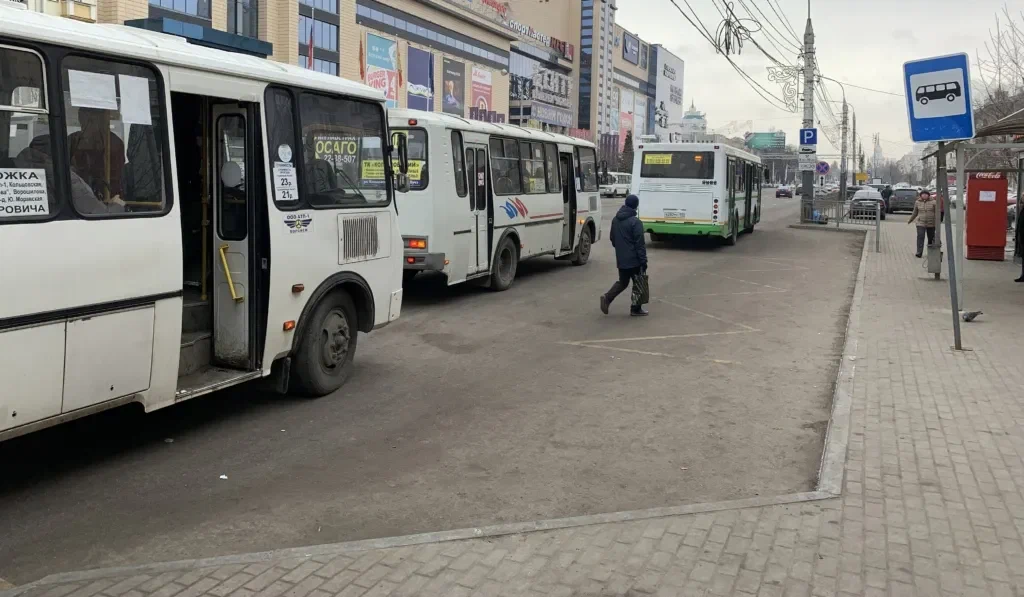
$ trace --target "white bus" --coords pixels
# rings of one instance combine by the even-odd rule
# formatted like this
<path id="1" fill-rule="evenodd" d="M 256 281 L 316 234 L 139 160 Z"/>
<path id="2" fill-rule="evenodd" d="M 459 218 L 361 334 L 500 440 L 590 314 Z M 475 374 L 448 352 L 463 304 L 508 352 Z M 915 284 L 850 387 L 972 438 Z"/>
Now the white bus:
<path id="1" fill-rule="evenodd" d="M 548 254 L 580 266 L 588 261 L 592 243 L 600 234 L 600 207 L 595 151 L 592 143 L 565 136 L 516 126 L 467 120 L 446 114 L 408 110 L 390 110 L 389 118 L 394 137 L 408 136 L 409 151 L 409 191 L 399 196 L 400 224 L 404 242 L 405 271 L 407 279 L 423 271 L 444 272 L 450 285 L 477 278 L 495 290 L 505 290 L 513 283 L 519 260 Z"/>
<path id="2" fill-rule="evenodd" d="M 271 376 L 278 389 L 320 396 L 338 388 L 349 374 L 358 336 L 397 319 L 401 306 L 402 246 L 393 199 L 395 186 L 406 183 L 387 155 L 405 163 L 404 147 L 390 148 L 382 94 L 368 87 L 272 61 L 200 47 L 175 37 L 123 26 L 87 24 L 0 5 L 0 416 L 0 440 L 134 401 L 149 411 L 247 380 Z M 337 140 L 354 148 L 352 161 L 334 160 L 322 147 Z"/>
<path id="3" fill-rule="evenodd" d="M 755 225 L 760 221 L 762 172 L 761 160 L 758 156 L 723 143 L 644 143 L 637 146 L 634 159 L 632 191 L 640 200 L 639 218 L 654 242 L 671 235 L 691 235 L 717 237 L 731 245 L 735 244 L 740 232 L 753 232 Z"/>
<path id="4" fill-rule="evenodd" d="M 612 172 L 599 174 L 600 190 L 600 195 L 603 197 L 627 196 L 629 193 L 632 175 L 628 173 Z"/>

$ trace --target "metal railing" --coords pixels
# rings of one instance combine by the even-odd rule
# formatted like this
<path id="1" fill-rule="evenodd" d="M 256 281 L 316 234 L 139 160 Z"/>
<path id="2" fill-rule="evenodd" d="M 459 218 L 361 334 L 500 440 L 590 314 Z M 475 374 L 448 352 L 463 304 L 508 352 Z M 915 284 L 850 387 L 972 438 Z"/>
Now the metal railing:
<path id="1" fill-rule="evenodd" d="M 843 226 L 856 226 L 873 227 L 875 231 L 875 251 L 880 253 L 880 241 L 882 209 L 881 203 L 873 208 L 869 205 L 861 204 L 854 208 L 851 201 L 845 201 L 837 199 L 822 199 L 816 198 L 812 200 L 802 200 L 801 205 L 801 222 L 826 226 L 835 226 L 838 230 Z"/>

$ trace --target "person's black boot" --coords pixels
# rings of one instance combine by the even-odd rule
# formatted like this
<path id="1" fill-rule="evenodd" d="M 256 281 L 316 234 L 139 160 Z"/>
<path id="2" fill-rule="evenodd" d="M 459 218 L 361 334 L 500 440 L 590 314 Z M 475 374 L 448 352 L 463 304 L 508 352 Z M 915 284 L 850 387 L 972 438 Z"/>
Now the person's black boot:
<path id="1" fill-rule="evenodd" d="M 630 311 L 630 316 L 646 316 L 650 313 L 641 306 L 637 307 L 632 307 Z"/>
<path id="2" fill-rule="evenodd" d="M 601 295 L 600 300 L 600 308 L 603 314 L 607 315 L 609 312 L 609 302 L 606 295 Z"/>

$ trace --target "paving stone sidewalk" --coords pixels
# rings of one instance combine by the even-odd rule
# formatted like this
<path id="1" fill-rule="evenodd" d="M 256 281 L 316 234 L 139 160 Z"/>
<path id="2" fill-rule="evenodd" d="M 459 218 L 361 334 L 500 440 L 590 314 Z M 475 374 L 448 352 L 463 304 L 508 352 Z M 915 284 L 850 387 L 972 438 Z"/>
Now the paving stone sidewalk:
<path id="1" fill-rule="evenodd" d="M 420 536 L 413 545 L 367 550 L 368 542 L 136 568 L 59 575 L 6 593 L 38 597 L 373 597 L 389 595 L 693 595 L 756 595 L 766 597 L 820 595 L 1024 595 L 1024 408 L 1024 376 L 1020 364 L 1024 318 L 1024 286 L 1010 282 L 1018 270 L 1011 264 L 968 262 L 966 307 L 986 311 L 976 322 L 962 325 L 967 352 L 953 352 L 947 282 L 930 278 L 913 255 L 913 229 L 898 221 L 883 224 L 882 252 L 865 251 L 851 348 L 843 369 L 854 371 L 846 413 L 840 412 L 829 440 L 841 465 L 845 438 L 845 475 L 832 475 L 838 495 L 825 491 L 768 500 L 712 505 L 703 513 L 666 515 L 672 509 L 607 518 L 621 520 L 544 531 L 436 542 Z"/>

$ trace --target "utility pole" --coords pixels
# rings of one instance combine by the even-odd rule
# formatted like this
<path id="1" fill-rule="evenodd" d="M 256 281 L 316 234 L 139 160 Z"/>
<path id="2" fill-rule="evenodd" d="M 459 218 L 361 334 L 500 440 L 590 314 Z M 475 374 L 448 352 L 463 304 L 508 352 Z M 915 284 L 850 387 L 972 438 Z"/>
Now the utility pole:
<path id="1" fill-rule="evenodd" d="M 858 172 L 857 165 L 857 139 L 856 112 L 854 112 L 852 119 L 853 126 L 852 137 L 852 145 L 851 160 L 854 173 Z M 856 185 L 856 178 L 852 176 L 852 182 Z"/>
<path id="2" fill-rule="evenodd" d="M 844 92 L 842 115 L 841 148 L 840 177 L 840 187 L 839 196 L 840 200 L 845 200 L 847 196 L 846 190 L 847 186 L 847 137 L 848 115 L 848 107 Z"/>
<path id="3" fill-rule="evenodd" d="M 804 103 L 803 128 L 807 129 L 814 128 L 814 74 L 815 68 L 814 45 L 814 36 L 810 13 L 810 0 L 808 0 L 808 15 L 805 28 L 804 39 Z M 814 195 L 813 189 L 814 181 L 814 171 L 803 171 L 802 176 L 802 201 L 813 201 Z M 810 210 L 801 210 L 801 213 L 810 213 Z"/>

